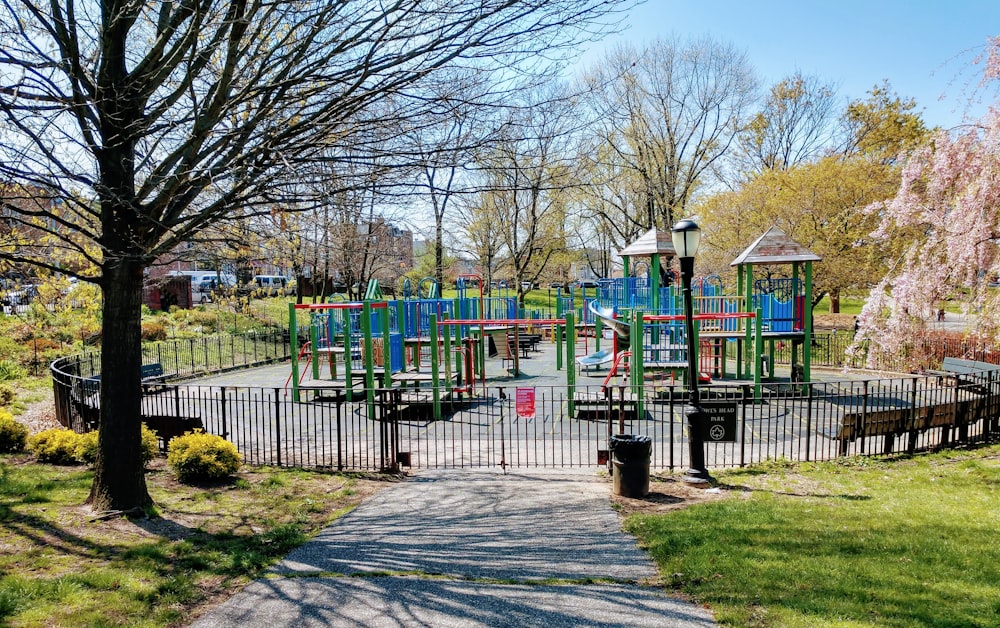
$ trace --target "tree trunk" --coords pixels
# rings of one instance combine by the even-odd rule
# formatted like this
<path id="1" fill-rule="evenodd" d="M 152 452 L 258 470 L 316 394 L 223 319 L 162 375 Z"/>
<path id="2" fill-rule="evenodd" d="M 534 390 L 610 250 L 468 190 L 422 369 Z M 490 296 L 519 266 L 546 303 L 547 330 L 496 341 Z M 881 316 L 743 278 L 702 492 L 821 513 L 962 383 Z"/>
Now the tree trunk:
<path id="1" fill-rule="evenodd" d="M 110 262 L 105 265 L 103 289 L 103 338 L 100 393 L 101 411 L 98 452 L 91 491 L 88 502 L 96 511 L 132 511 L 145 509 L 153 503 L 146 486 L 141 452 L 140 421 L 141 394 L 140 369 L 142 361 L 141 344 L 141 306 L 143 282 L 143 265 L 135 261 L 125 261 L 117 264 Z"/>
<path id="2" fill-rule="evenodd" d="M 829 294 L 830 300 L 830 305 L 829 310 L 831 314 L 835 314 L 840 313 L 840 294 L 838 290 L 831 290 Z"/>

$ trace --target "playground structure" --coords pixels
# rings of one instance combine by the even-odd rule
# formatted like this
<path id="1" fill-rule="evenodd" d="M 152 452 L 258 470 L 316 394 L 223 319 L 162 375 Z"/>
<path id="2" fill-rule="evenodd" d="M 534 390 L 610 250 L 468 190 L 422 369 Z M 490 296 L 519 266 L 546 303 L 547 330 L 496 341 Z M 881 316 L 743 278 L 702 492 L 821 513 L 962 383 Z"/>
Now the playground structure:
<path id="1" fill-rule="evenodd" d="M 693 288 L 697 355 L 689 357 L 680 294 L 667 267 L 674 253 L 668 234 L 652 229 L 620 253 L 624 261 L 624 277 L 600 280 L 593 296 L 583 289 L 556 292 L 556 316 L 523 310 L 514 296 L 485 294 L 481 276 L 459 275 L 457 298 L 442 299 L 439 286 L 430 277 L 420 281 L 415 290 L 405 281 L 395 299 L 384 299 L 376 280 L 371 280 L 362 302 L 290 305 L 290 337 L 299 338 L 296 310 L 309 313 L 308 340 L 293 357 L 288 383 L 295 402 L 312 393 L 314 399 L 330 395 L 350 401 L 362 393 L 372 405 L 376 388 L 401 388 L 408 407 L 426 408 L 436 420 L 443 417 L 442 406 L 488 396 L 487 359 L 499 357 L 507 375 L 517 378 L 521 375 L 521 355 L 544 340 L 556 344 L 556 371 L 564 371 L 570 416 L 602 401 L 600 393 L 576 390 L 577 369 L 610 365 L 602 386 L 602 392 L 620 372 L 627 379 L 637 411 L 642 412 L 644 386 L 678 382 L 693 364 L 703 378 L 742 380 L 753 384 L 759 395 L 761 382 L 774 376 L 774 356 L 777 343 L 789 343 L 792 349 L 792 382 L 809 382 L 812 290 L 812 263 L 821 259 L 792 240 L 778 228 L 769 229 L 731 263 L 736 270 L 735 291 L 726 295 L 723 282 L 717 275 L 700 279 Z M 754 266 L 767 266 L 771 274 L 775 266 L 791 264 L 791 276 L 755 278 Z M 646 276 L 630 275 L 641 268 Z M 578 357 L 578 338 L 584 344 Z"/>
<path id="2" fill-rule="evenodd" d="M 726 295 L 722 280 L 716 276 L 704 277 L 693 286 L 698 355 L 693 361 L 701 371 L 715 378 L 751 379 L 758 386 L 764 378 L 774 378 L 774 356 L 777 343 L 789 343 L 792 350 L 792 380 L 808 382 L 811 372 L 811 344 L 804 341 L 812 335 L 812 263 L 822 259 L 795 242 L 777 227 L 772 227 L 742 252 L 730 265 L 736 269 L 736 292 Z M 680 295 L 674 284 L 663 282 L 672 278 L 661 261 L 675 255 L 668 234 L 653 229 L 619 253 L 624 261 L 625 277 L 598 281 L 597 307 L 588 307 L 598 325 L 608 325 L 612 319 L 628 319 L 635 312 L 643 312 L 643 341 L 639 347 L 647 369 L 665 369 L 675 373 L 687 369 L 686 341 Z M 755 266 L 766 266 L 771 270 L 780 265 L 791 265 L 790 277 L 754 278 Z M 646 277 L 630 276 L 630 269 L 638 267 L 636 259 L 648 260 Z M 729 356 L 734 357 L 735 369 L 733 373 L 728 372 Z M 600 351 L 601 333 L 596 333 L 595 350 Z M 622 337 L 623 325 L 615 325 L 616 336 Z"/>
<path id="3" fill-rule="evenodd" d="M 292 369 L 286 384 L 296 402 L 302 400 L 304 395 L 345 397 L 349 402 L 362 393 L 373 403 L 375 388 L 402 387 L 404 403 L 412 407 L 428 406 L 436 419 L 442 416 L 442 402 L 452 402 L 486 394 L 486 360 L 498 356 L 510 363 L 509 375 L 520 376 L 520 353 L 541 341 L 540 330 L 553 331 L 559 351 L 558 369 L 562 369 L 562 342 L 573 336 L 564 329 L 574 323 L 571 311 L 565 318 L 544 318 L 526 315 L 513 296 L 485 297 L 479 276 L 460 275 L 456 299 L 438 298 L 439 290 L 434 282 L 422 281 L 416 294 L 403 287 L 400 299 L 383 299 L 376 280 L 370 282 L 363 301 L 296 305 L 290 304 L 290 337 L 299 338 L 297 311 L 303 310 L 309 313 L 308 339 L 292 357 Z M 571 346 L 566 358 L 571 364 L 574 357 Z M 468 292 L 478 282 L 478 295 Z"/>

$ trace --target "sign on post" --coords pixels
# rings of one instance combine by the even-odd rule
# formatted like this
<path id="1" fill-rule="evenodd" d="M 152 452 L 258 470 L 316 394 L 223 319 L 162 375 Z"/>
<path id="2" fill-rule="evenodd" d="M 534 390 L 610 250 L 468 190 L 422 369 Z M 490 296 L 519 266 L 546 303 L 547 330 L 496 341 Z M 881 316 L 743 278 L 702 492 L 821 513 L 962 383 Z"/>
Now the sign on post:
<path id="1" fill-rule="evenodd" d="M 516 388 L 516 412 L 518 417 L 525 418 L 535 418 L 535 388 Z"/>
<path id="2" fill-rule="evenodd" d="M 704 413 L 703 425 L 704 429 L 703 440 L 707 442 L 737 442 L 738 422 L 738 405 L 734 402 L 701 402 L 701 408 Z"/>

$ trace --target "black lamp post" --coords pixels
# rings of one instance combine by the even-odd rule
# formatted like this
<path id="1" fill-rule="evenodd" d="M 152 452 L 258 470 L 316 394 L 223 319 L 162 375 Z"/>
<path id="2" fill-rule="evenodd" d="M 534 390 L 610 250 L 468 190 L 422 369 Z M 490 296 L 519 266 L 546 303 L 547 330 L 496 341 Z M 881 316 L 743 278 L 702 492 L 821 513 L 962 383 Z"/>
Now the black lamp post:
<path id="1" fill-rule="evenodd" d="M 686 329 L 687 347 L 689 404 L 685 412 L 687 419 L 690 463 L 684 481 L 694 484 L 708 484 L 711 478 L 705 466 L 705 450 L 703 438 L 704 422 L 705 417 L 700 405 L 698 389 L 698 370 L 695 358 L 696 354 L 691 287 L 694 267 L 694 260 L 700 241 L 701 232 L 697 224 L 689 219 L 684 219 L 675 224 L 672 230 L 672 241 L 680 263 Z"/>

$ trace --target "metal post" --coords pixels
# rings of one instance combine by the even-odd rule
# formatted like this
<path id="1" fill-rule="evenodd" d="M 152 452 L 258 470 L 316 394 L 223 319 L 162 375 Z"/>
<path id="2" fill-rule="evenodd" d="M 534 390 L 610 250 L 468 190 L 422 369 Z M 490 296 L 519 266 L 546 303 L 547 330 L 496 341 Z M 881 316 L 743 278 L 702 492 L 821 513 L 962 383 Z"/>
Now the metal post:
<path id="1" fill-rule="evenodd" d="M 703 430 L 704 414 L 700 406 L 698 387 L 698 372 L 691 286 L 694 264 L 694 257 L 679 257 L 681 271 L 687 343 L 689 403 L 685 411 L 687 420 L 689 449 L 689 467 L 683 480 L 692 484 L 704 484 L 710 482 L 711 478 L 705 466 L 705 446 L 703 440 Z"/>

